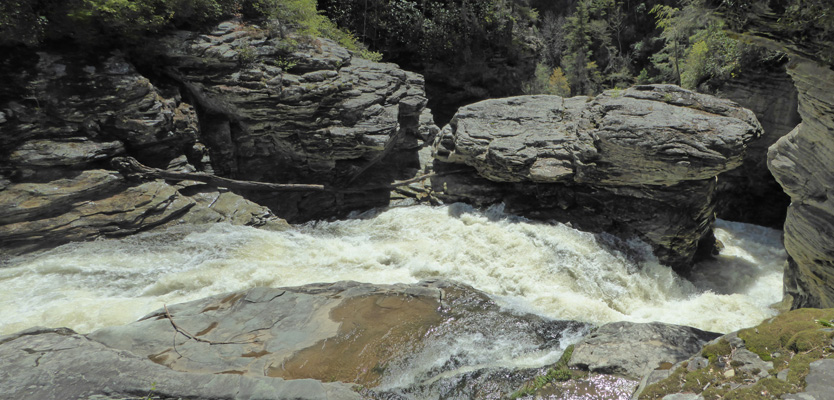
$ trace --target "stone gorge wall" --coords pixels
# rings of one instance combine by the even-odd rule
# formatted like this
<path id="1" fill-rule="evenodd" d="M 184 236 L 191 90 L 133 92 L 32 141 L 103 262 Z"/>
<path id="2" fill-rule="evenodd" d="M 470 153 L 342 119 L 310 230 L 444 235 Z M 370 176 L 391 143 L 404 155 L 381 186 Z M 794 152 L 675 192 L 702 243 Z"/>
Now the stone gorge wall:
<path id="1" fill-rule="evenodd" d="M 834 308 L 834 70 L 830 67 L 795 55 L 788 69 L 799 93 L 799 112 L 802 118 L 801 124 L 771 147 L 768 156 L 768 167 L 791 199 L 784 228 L 784 240 L 789 259 L 785 274 L 785 291 L 792 299 L 792 308 L 811 307 Z"/>
<path id="2" fill-rule="evenodd" d="M 528 96 L 490 100 L 461 108 L 451 123 L 443 129 L 434 144 L 437 171 L 460 169 L 460 163 L 473 168 L 469 175 L 450 175 L 433 179 L 433 185 L 443 198 L 485 204 L 504 202 L 511 211 L 538 218 L 569 222 L 583 230 L 612 233 L 627 238 L 636 236 L 650 244 L 661 261 L 683 273 L 687 272 L 698 252 L 712 250 L 716 175 L 741 165 L 746 145 L 761 135 L 761 128 L 753 113 L 730 101 L 692 92 L 670 85 L 649 85 L 605 92 L 595 98 L 577 97 L 566 99 L 556 96 Z"/>
<path id="3" fill-rule="evenodd" d="M 314 40 L 292 55 L 280 51 L 281 39 L 265 37 L 260 31 L 234 23 L 224 23 L 208 36 L 183 31 L 149 45 L 155 58 L 143 53 L 141 74 L 134 65 L 136 59 L 117 53 L 94 57 L 72 49 L 12 52 L 0 62 L 0 183 L 0 241 L 5 252 L 15 253 L 104 236 L 121 236 L 175 223 L 224 221 L 257 226 L 286 226 L 275 215 L 294 220 L 329 217 L 353 210 L 388 204 L 388 190 L 350 195 L 325 195 L 241 193 L 247 197 L 194 182 L 128 182 L 108 164 L 112 157 L 129 155 L 152 167 L 183 171 L 204 170 L 228 177 L 284 183 L 309 182 L 333 185 L 351 180 L 353 187 L 389 181 L 416 171 L 420 137 L 433 135 L 435 128 L 426 109 L 421 76 L 400 70 L 391 64 L 378 64 L 358 59 L 330 41 Z"/>
<path id="4" fill-rule="evenodd" d="M 717 96 L 732 100 L 755 113 L 763 129 L 763 137 L 749 145 L 742 166 L 721 174 L 718 181 L 716 214 L 719 218 L 767 226 L 781 229 L 784 223 L 787 208 L 790 203 L 790 197 L 784 193 L 781 187 L 767 168 L 767 152 L 769 147 L 796 127 L 801 120 L 797 110 L 798 105 L 796 89 L 790 77 L 785 71 L 772 68 L 746 71 L 738 77 L 725 83 L 718 91 Z"/>
<path id="5" fill-rule="evenodd" d="M 256 27 L 227 22 L 219 25 L 211 34 L 181 32 L 162 39 L 161 46 L 154 48 L 154 64 L 165 65 L 162 73 L 180 83 L 202 111 L 202 136 L 211 151 L 212 166 L 217 174 L 234 178 L 270 182 L 321 183 L 339 186 L 350 183 L 354 186 L 388 183 L 395 179 L 413 176 L 419 166 L 416 152 L 423 136 L 430 136 L 435 128 L 426 106 L 423 77 L 400 69 L 396 65 L 376 63 L 355 57 L 330 40 L 294 38 L 299 44 L 293 52 L 288 51 L 284 40 Z M 280 194 L 247 193 L 247 197 L 280 213 L 281 217 L 298 221 L 342 215 L 352 210 L 388 205 L 388 191 L 353 194 Z"/>

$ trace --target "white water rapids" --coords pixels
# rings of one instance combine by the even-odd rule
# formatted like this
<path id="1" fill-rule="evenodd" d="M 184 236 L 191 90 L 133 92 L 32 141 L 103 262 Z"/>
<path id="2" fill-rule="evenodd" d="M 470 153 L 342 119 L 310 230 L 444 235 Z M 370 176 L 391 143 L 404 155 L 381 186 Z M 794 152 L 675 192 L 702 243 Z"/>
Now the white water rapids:
<path id="1" fill-rule="evenodd" d="M 348 280 L 375 283 L 415 282 L 429 278 L 449 278 L 465 283 L 494 296 L 501 304 L 553 318 L 599 323 L 622 320 L 642 322 L 655 321 L 688 325 L 712 331 L 726 332 L 756 324 L 775 313 L 768 305 L 781 301 L 782 271 L 785 255 L 778 231 L 751 225 L 718 221 L 716 235 L 726 246 L 717 260 L 698 265 L 690 282 L 679 278 L 669 268 L 659 265 L 640 244 L 633 244 L 627 255 L 595 236 L 562 225 L 536 222 L 503 214 L 500 207 L 481 212 L 461 204 L 439 207 L 419 206 L 393 209 L 342 221 L 312 223 L 277 232 L 224 224 L 182 227 L 125 238 L 64 245 L 53 250 L 7 260 L 0 267 L 0 335 L 35 326 L 68 327 L 83 333 L 102 327 L 129 323 L 161 306 L 258 286 L 295 286 L 309 283 Z"/>

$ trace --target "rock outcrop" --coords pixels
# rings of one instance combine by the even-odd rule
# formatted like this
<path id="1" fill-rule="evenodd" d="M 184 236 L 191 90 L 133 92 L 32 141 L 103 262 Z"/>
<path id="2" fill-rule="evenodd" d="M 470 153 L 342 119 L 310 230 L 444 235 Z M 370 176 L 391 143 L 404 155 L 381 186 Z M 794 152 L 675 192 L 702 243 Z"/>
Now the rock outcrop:
<path id="1" fill-rule="evenodd" d="M 108 160 L 115 156 L 130 154 L 150 165 L 179 169 L 193 169 L 187 158 L 202 150 L 195 110 L 173 90 L 160 89 L 143 76 L 119 53 L 99 58 L 88 58 L 68 52 L 54 53 L 41 52 L 17 59 L 7 59 L 0 74 L 4 81 L 20 87 L 4 90 L 0 105 L 4 116 L 0 128 L 0 238 L 4 253 L 14 253 L 48 247 L 75 240 L 88 240 L 104 236 L 122 236 L 164 225 L 187 222 L 229 222 L 258 226 L 281 226 L 285 225 L 267 209 L 228 191 L 187 182 L 173 186 L 161 180 L 146 182 L 128 182 L 109 167 Z"/>
<path id="2" fill-rule="evenodd" d="M 717 201 L 716 212 L 718 218 L 772 227 L 781 229 L 784 223 L 787 208 L 790 203 L 790 197 L 784 193 L 781 187 L 767 168 L 767 152 L 769 147 L 796 127 L 801 120 L 797 110 L 798 105 L 796 90 L 790 77 L 784 70 L 784 66 L 780 64 L 766 69 L 745 71 L 742 75 L 723 84 L 718 90 L 717 96 L 732 100 L 754 112 L 763 129 L 762 138 L 749 144 L 742 166 L 720 175 L 716 194 Z"/>
<path id="3" fill-rule="evenodd" d="M 464 107 L 440 133 L 434 145 L 436 171 L 459 169 L 458 163 L 474 168 L 473 174 L 442 177 L 433 180 L 433 186 L 443 199 L 486 204 L 503 201 L 511 211 L 534 217 L 570 222 L 581 229 L 630 237 L 636 236 L 651 244 L 660 260 L 685 273 L 700 246 L 709 249 L 712 238 L 715 178 L 718 174 L 741 165 L 747 144 L 760 136 L 761 128 L 753 113 L 730 101 L 695 93 L 670 85 L 637 86 L 623 91 L 608 91 L 594 98 L 577 97 L 566 99 L 556 96 L 528 96 L 490 100 Z"/>
<path id="4" fill-rule="evenodd" d="M 501 309 L 484 294 L 464 285 L 446 281 L 428 281 L 410 285 L 375 285 L 350 282 L 315 284 L 292 288 L 256 288 L 166 307 L 130 325 L 102 329 L 84 336 L 65 330 L 36 329 L 0 338 L 0 354 L 5 362 L 0 368 L 0 379 L 14 384 L 0 385 L 0 395 L 6 398 L 38 398 L 43 400 L 96 395 L 146 395 L 155 381 L 155 395 L 173 398 L 323 398 L 335 399 L 359 397 L 346 384 L 360 384 L 365 389 L 364 398 L 504 398 L 539 370 L 514 369 L 507 356 L 536 359 L 561 353 L 563 334 L 587 332 L 587 324 L 568 321 L 556 321 Z M 38 380 L 47 373 L 52 377 L 48 385 Z"/>
<path id="5" fill-rule="evenodd" d="M 347 187 L 382 186 L 396 179 L 413 176 L 419 167 L 417 149 L 437 131 L 426 105 L 422 77 L 390 65 L 361 60 L 330 40 L 295 37 L 301 44 L 289 50 L 290 38 L 270 38 L 268 30 L 234 21 L 220 24 L 212 33 L 178 32 L 149 43 L 150 50 L 128 55 L 118 52 L 96 57 L 72 49 L 35 52 L 20 50 L 0 62 L 0 78 L 10 84 L 0 89 L 0 241 L 6 252 L 15 253 L 104 236 L 120 236 L 175 223 L 227 222 L 279 228 L 286 225 L 277 216 L 295 221 L 338 216 L 354 210 L 389 204 L 389 190 L 315 193 L 234 192 L 193 182 L 129 181 L 115 173 L 109 162 L 113 157 L 130 156 L 151 167 L 181 171 L 204 171 L 242 180 L 282 183 L 313 183 Z"/>
<path id="6" fill-rule="evenodd" d="M 152 65 L 165 65 L 158 73 L 173 79 L 185 88 L 200 110 L 202 137 L 210 151 L 212 169 L 219 175 L 232 178 L 279 183 L 314 183 L 353 187 L 390 182 L 395 179 L 411 177 L 419 167 L 417 148 L 435 129 L 427 109 L 423 77 L 400 69 L 396 65 L 371 62 L 355 56 L 329 39 L 292 37 L 294 45 L 290 45 L 290 38 L 273 37 L 269 29 L 227 21 L 208 34 L 181 32 L 162 38 L 158 47 L 152 49 Z M 247 197 L 269 207 L 281 217 L 293 221 L 330 217 L 358 209 L 388 205 L 388 191 L 383 191 L 355 194 L 275 194 L 248 193 Z"/>
<path id="7" fill-rule="evenodd" d="M 639 380 L 653 370 L 668 365 L 665 369 L 698 353 L 703 345 L 721 335 L 689 327 L 659 323 L 642 323 L 616 322 L 604 325 L 577 343 L 570 361 L 570 366 L 588 370 L 592 372 L 621 375 L 630 378 Z"/>
<path id="8" fill-rule="evenodd" d="M 792 297 L 792 308 L 811 307 L 834 307 L 834 69 L 800 57 L 795 56 L 788 68 L 798 90 L 799 110 L 803 122 L 769 149 L 768 167 L 791 199 L 784 228 L 784 243 L 789 256 L 789 264 L 785 272 L 785 293 Z"/>

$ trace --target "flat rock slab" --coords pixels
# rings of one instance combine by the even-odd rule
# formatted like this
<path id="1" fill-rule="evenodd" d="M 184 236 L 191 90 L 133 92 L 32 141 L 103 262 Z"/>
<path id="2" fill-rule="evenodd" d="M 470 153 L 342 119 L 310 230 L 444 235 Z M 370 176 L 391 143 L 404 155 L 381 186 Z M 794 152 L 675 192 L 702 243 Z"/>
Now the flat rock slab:
<path id="1" fill-rule="evenodd" d="M 4 360 L 0 372 L 0 398 L 52 400 L 67 399 L 108 399 L 143 398 L 149 394 L 156 398 L 181 398 L 211 400 L 230 399 L 243 400 L 250 399 L 273 400 L 300 399 L 345 400 L 362 398 L 349 385 L 340 383 L 323 383 L 312 379 L 292 380 L 236 375 L 190 373 L 175 371 L 127 351 L 110 348 L 64 328 L 60 329 L 34 329 L 0 338 L 0 359 Z"/>
<path id="2" fill-rule="evenodd" d="M 621 375 L 633 379 L 639 379 L 656 369 L 664 367 L 668 368 L 700 351 L 702 346 L 720 335 L 690 327 L 659 323 L 645 323 L 615 322 L 603 326 L 577 343 L 569 365 L 595 372 Z"/>
<path id="3" fill-rule="evenodd" d="M 426 281 L 418 284 L 378 285 L 344 282 L 308 285 L 294 288 L 257 288 L 166 307 L 130 325 L 102 329 L 87 335 L 90 339 L 110 348 L 124 350 L 175 371 L 205 374 L 346 382 L 390 393 L 398 393 L 405 388 L 435 395 L 453 389 L 458 396 L 469 397 L 486 390 L 506 395 L 517 389 L 512 365 L 505 358 L 559 356 L 563 347 L 562 338 L 566 331 L 574 334 L 588 330 L 587 324 L 569 321 L 552 321 L 528 314 L 518 314 L 503 310 L 482 293 L 464 285 L 446 281 Z M 478 378 L 496 376 L 486 380 Z"/>

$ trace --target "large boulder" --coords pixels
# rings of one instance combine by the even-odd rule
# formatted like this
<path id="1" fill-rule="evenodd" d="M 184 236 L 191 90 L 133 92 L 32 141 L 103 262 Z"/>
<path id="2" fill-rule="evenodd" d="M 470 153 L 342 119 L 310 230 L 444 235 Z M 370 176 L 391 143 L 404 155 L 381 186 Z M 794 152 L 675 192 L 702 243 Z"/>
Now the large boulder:
<path id="1" fill-rule="evenodd" d="M 122 236 L 161 226 L 182 223 L 227 222 L 257 226 L 285 227 L 276 214 L 296 221 L 337 216 L 359 209 L 389 204 L 389 189 L 355 190 L 370 186 L 383 187 L 395 179 L 410 177 L 419 169 L 418 147 L 437 130 L 427 109 L 422 77 L 393 66 L 360 59 L 330 40 L 300 37 L 270 37 L 272 31 L 237 22 L 225 22 L 210 33 L 177 32 L 148 43 L 149 50 L 134 49 L 130 56 L 118 52 L 97 56 L 73 49 L 34 52 L 21 48 L 0 62 L 0 78 L 9 84 L 0 89 L 0 246 L 12 253 L 105 236 Z M 113 172 L 110 159 L 129 155 L 147 166 L 179 172 L 201 171 L 249 181 L 324 184 L 349 190 L 312 193 L 233 192 L 193 182 L 125 180 Z"/>
<path id="2" fill-rule="evenodd" d="M 210 149 L 212 168 L 217 174 L 231 178 L 280 183 L 311 183 L 353 187 L 386 184 L 395 179 L 411 177 L 419 167 L 417 151 L 424 138 L 436 130 L 428 113 L 422 75 L 401 70 L 395 64 L 378 63 L 359 58 L 331 40 L 277 35 L 272 29 L 225 21 L 209 33 L 177 32 L 161 39 L 148 56 L 151 65 L 165 65 L 161 73 L 179 82 L 195 101 L 203 122 L 201 135 Z M 388 190 L 348 194 L 299 193 L 282 195 L 249 193 L 247 197 L 269 207 L 281 217 L 294 221 L 333 216 L 360 208 L 388 205 Z"/>
<path id="3" fill-rule="evenodd" d="M 434 188 L 446 199 L 469 201 L 481 204 L 504 201 L 510 210 L 535 217 L 570 222 L 582 229 L 599 232 L 603 231 L 627 237 L 637 236 L 651 244 L 662 261 L 684 272 L 692 262 L 698 248 L 712 239 L 715 178 L 718 174 L 741 165 L 747 144 L 760 136 L 761 128 L 753 113 L 730 101 L 692 92 L 670 85 L 645 85 L 623 90 L 608 91 L 594 98 L 577 97 L 566 99 L 556 96 L 528 96 L 490 100 L 463 107 L 434 141 L 437 171 L 460 170 L 459 163 L 475 169 L 469 176 L 449 175 L 434 179 Z"/>

